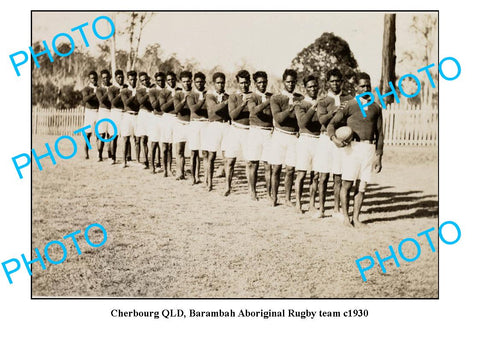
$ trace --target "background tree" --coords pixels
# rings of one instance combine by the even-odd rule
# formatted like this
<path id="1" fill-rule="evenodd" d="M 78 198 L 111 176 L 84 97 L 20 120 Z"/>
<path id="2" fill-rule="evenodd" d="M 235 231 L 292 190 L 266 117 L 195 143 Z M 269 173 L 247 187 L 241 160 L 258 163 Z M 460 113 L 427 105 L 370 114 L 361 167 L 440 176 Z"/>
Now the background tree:
<path id="1" fill-rule="evenodd" d="M 384 32 L 383 37 L 382 60 L 382 67 L 380 84 L 379 89 L 382 94 L 387 93 L 391 91 L 389 84 L 390 81 L 394 87 L 396 87 L 395 80 L 396 80 L 395 71 L 396 57 L 395 53 L 396 31 L 396 14 L 384 14 Z M 394 100 L 394 96 L 388 96 L 383 99 L 386 104 L 391 104 Z"/>
<path id="2" fill-rule="evenodd" d="M 350 72 L 358 72 L 358 64 L 347 42 L 343 39 L 333 33 L 324 33 L 307 47 L 298 53 L 296 57 L 292 60 L 291 67 L 297 71 L 300 79 L 310 74 L 314 74 L 319 78 L 320 84 L 320 94 L 326 94 L 326 72 L 333 67 L 338 67 L 343 74 Z M 352 92 L 352 86 L 349 82 L 344 82 L 344 92 Z"/>

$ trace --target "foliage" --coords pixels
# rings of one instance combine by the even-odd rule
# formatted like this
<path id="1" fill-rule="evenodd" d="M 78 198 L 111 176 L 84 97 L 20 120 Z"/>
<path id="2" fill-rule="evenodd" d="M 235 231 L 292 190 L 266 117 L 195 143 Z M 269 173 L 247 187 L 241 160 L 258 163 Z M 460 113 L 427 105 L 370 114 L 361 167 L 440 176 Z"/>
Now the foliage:
<path id="1" fill-rule="evenodd" d="M 298 72 L 300 79 L 311 74 L 315 75 L 319 78 L 320 84 L 320 93 L 326 93 L 326 74 L 328 70 L 337 67 L 344 74 L 358 71 L 358 64 L 347 42 L 340 37 L 332 33 L 323 33 L 318 39 L 300 52 L 297 55 L 292 61 L 292 68 Z M 343 90 L 347 92 L 351 91 L 352 86 L 349 82 L 345 81 Z"/>

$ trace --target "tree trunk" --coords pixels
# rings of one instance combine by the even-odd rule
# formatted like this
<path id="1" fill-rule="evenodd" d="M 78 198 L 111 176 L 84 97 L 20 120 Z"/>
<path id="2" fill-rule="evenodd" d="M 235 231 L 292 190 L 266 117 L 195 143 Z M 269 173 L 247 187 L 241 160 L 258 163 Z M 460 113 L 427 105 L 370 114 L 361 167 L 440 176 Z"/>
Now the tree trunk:
<path id="1" fill-rule="evenodd" d="M 111 56 L 111 72 L 113 78 L 116 70 L 116 40 L 115 42 L 116 36 L 116 29 L 112 37 L 111 42 L 110 54 Z M 113 13 L 113 21 L 116 28 L 116 13 Z"/>
<path id="2" fill-rule="evenodd" d="M 396 23 L 396 14 L 385 14 L 384 19 L 384 33 L 383 38 L 382 61 L 382 72 L 380 84 L 380 89 L 382 94 L 392 91 L 388 83 L 391 82 L 395 87 L 395 66 L 396 60 L 395 49 L 396 35 L 395 31 Z M 394 96 L 389 96 L 384 98 L 386 104 L 392 103 L 394 100 Z"/>

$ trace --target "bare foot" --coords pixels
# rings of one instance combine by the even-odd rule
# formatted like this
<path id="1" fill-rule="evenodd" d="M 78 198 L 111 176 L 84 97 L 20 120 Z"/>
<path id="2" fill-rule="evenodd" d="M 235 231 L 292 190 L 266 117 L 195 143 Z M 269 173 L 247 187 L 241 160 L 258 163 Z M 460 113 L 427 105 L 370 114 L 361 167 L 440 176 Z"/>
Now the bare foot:
<path id="1" fill-rule="evenodd" d="M 354 228 L 354 225 L 350 222 L 349 218 L 344 218 L 343 222 L 344 226 L 352 228 Z"/>
<path id="2" fill-rule="evenodd" d="M 370 225 L 361 222 L 357 220 L 358 221 L 353 221 L 353 224 L 355 228 L 368 228 L 369 226 Z"/>
<path id="3" fill-rule="evenodd" d="M 302 211 L 301 205 L 295 205 L 295 211 L 300 214 L 303 214 L 303 209 Z"/>
<path id="4" fill-rule="evenodd" d="M 224 192 L 224 196 L 229 196 L 230 194 L 230 190 L 228 189 Z"/>
<path id="5" fill-rule="evenodd" d="M 212 186 L 208 186 L 207 191 L 210 192 L 213 190 Z"/>
<path id="6" fill-rule="evenodd" d="M 250 196 L 251 200 L 256 201 L 258 201 L 259 200 L 256 194 L 250 194 Z"/>
<path id="7" fill-rule="evenodd" d="M 113 160 L 111 164 L 112 165 L 118 164 L 116 162 L 116 161 L 117 160 Z"/>
<path id="8" fill-rule="evenodd" d="M 315 212 L 314 211 L 314 210 L 311 211 L 315 213 L 314 214 L 313 217 L 316 218 L 324 218 L 325 216 L 324 212 L 319 210 Z"/>
<path id="9" fill-rule="evenodd" d="M 127 168 L 128 167 L 127 164 L 124 164 L 123 168 Z"/>
<path id="10" fill-rule="evenodd" d="M 290 207 L 294 207 L 294 204 L 289 200 L 285 200 L 284 203 L 285 205 Z"/>

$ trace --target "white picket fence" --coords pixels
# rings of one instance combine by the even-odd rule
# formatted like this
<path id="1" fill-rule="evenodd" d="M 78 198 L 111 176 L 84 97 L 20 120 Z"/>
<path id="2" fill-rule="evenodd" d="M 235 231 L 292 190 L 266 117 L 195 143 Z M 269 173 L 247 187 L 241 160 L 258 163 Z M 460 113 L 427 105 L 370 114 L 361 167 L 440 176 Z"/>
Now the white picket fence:
<path id="1" fill-rule="evenodd" d="M 406 106 L 402 107 L 397 104 L 390 104 L 383 112 L 384 142 L 387 145 L 438 145 L 438 109 L 434 108 L 422 108 L 415 106 Z M 35 135 L 73 135 L 73 131 L 83 127 L 84 113 L 84 108 L 80 107 L 73 109 L 62 110 L 48 109 L 32 107 L 32 133 Z"/>

